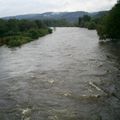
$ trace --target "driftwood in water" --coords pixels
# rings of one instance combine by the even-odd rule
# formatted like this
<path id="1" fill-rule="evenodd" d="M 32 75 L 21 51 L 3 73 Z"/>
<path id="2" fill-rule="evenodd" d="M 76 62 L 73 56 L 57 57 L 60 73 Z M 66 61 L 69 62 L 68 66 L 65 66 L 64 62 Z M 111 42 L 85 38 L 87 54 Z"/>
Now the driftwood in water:
<path id="1" fill-rule="evenodd" d="M 112 96 L 118 99 L 119 101 L 120 99 L 115 93 L 112 92 L 111 94 L 109 91 L 104 90 L 99 87 L 94 83 L 93 82 L 89 82 L 89 85 L 93 87 L 97 90 L 102 92 L 103 93 L 107 96 Z"/>
<path id="2" fill-rule="evenodd" d="M 99 87 L 94 83 L 93 82 L 89 82 L 89 85 L 93 87 L 97 90 L 100 91 L 106 95 L 108 95 L 106 92 Z"/>
<path id="3" fill-rule="evenodd" d="M 94 83 L 93 82 L 89 82 L 89 86 L 90 85 L 99 91 L 105 92 L 103 90 Z"/>

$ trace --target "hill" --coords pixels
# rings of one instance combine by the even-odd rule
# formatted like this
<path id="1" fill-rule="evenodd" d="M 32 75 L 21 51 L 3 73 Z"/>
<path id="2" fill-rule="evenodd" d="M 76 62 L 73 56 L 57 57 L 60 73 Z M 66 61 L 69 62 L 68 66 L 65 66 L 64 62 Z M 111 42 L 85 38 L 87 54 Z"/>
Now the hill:
<path id="1" fill-rule="evenodd" d="M 35 20 L 44 20 L 49 19 L 52 20 L 50 19 L 54 20 L 52 19 L 57 20 L 64 19 L 70 22 L 74 22 L 78 21 L 79 16 L 80 17 L 84 17 L 82 16 L 87 15 L 94 17 L 99 17 L 105 14 L 106 12 L 107 11 L 96 12 L 90 13 L 82 11 L 78 11 L 74 12 L 48 12 L 40 14 L 31 14 L 21 15 L 15 16 L 5 17 L 2 19 L 15 19 L 13 18 L 17 19 L 22 20 L 20 19 Z"/>

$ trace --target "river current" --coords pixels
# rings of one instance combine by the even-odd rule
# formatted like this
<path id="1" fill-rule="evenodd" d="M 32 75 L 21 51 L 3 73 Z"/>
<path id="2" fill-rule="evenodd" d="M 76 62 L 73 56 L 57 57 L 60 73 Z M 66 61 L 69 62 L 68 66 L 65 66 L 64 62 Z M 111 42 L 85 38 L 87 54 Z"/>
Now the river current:
<path id="1" fill-rule="evenodd" d="M 24 45 L 20 47 L 14 48 L 0 47 L 0 120 L 120 120 L 120 45 L 109 43 L 100 43 L 96 31 L 92 30 L 92 31 L 82 28 L 71 28 L 57 28 L 52 34 L 48 35 L 30 43 Z"/>

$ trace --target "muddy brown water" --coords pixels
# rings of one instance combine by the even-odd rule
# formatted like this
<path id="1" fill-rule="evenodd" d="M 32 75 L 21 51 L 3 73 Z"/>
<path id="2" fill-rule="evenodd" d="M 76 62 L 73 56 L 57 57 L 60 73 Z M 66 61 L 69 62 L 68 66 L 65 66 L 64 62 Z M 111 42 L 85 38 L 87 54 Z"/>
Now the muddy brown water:
<path id="1" fill-rule="evenodd" d="M 56 30 L 51 34 L 41 38 L 39 40 L 26 44 L 19 48 L 10 49 L 4 46 L 0 48 L 0 120 L 120 120 L 120 45 L 108 43 L 99 43 L 99 40 L 96 31 L 90 31 L 86 29 L 76 28 L 56 28 Z"/>

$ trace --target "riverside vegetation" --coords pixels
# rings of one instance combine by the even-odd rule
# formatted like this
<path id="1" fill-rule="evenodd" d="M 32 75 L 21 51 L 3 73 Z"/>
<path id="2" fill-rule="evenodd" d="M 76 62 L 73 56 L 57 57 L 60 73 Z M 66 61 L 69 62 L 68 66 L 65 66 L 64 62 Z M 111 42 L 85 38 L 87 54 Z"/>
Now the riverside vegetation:
<path id="1" fill-rule="evenodd" d="M 119 41 L 120 41 L 120 0 L 118 0 L 117 4 L 109 11 L 108 12 L 104 12 L 100 13 L 103 14 L 102 17 L 93 17 L 87 15 L 83 15 L 85 16 L 79 18 L 79 22 L 77 23 L 71 23 L 63 19 L 64 20 L 33 20 L 35 21 L 29 20 L 24 20 L 10 19 L 8 20 L 0 19 L 0 45 L 6 45 L 10 47 L 14 47 L 19 46 L 26 43 L 39 38 L 47 34 L 52 33 L 52 30 L 49 28 L 50 26 L 55 27 L 73 27 L 75 26 L 80 27 L 84 27 L 90 29 L 96 29 L 100 39 L 108 39 L 114 42 Z"/>
<path id="2" fill-rule="evenodd" d="M 101 18 L 101 20 L 97 27 L 97 30 L 99 37 L 100 35 L 100 39 L 109 39 L 114 42 L 119 42 L 120 40 L 120 0 L 118 0 L 117 4 L 113 7 L 105 17 Z"/>
<path id="3" fill-rule="evenodd" d="M 108 39 L 112 41 L 113 42 L 119 42 L 120 40 L 120 0 L 118 0 L 117 4 L 109 11 L 105 13 L 104 14 L 102 17 L 97 18 L 93 18 L 87 15 L 86 15 L 81 18 L 80 16 L 79 21 L 79 22 L 78 26 L 80 27 L 84 27 L 90 29 L 96 29 L 100 39 Z"/>
<path id="4" fill-rule="evenodd" d="M 18 20 L 14 19 L 6 20 L 1 19 L 0 22 L 0 45 L 6 45 L 10 47 L 12 47 L 21 46 L 21 45 L 36 39 L 38 39 L 38 38 L 50 33 L 52 33 L 52 30 L 46 26 L 46 24 L 42 21 L 38 20 L 34 21 L 24 20 Z"/>

